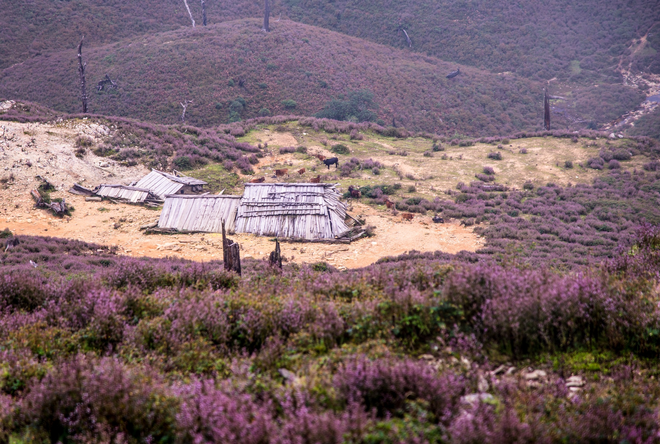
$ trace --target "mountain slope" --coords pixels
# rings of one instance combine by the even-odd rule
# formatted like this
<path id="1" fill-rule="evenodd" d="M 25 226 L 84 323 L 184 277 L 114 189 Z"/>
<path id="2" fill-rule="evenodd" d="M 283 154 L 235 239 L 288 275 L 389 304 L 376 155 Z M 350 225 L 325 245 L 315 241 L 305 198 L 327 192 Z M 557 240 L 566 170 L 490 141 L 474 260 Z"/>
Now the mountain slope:
<path id="1" fill-rule="evenodd" d="M 322 29 L 287 21 L 280 22 L 272 33 L 264 34 L 257 19 L 247 19 L 194 29 L 183 29 L 85 50 L 90 100 L 90 112 L 130 117 L 164 123 L 176 122 L 181 117 L 181 101 L 193 100 L 186 113 L 186 121 L 201 127 L 227 122 L 231 116 L 245 118 L 256 116 L 266 108 L 272 114 L 312 114 L 320 110 L 325 102 L 353 91 L 367 89 L 374 93 L 378 116 L 389 124 L 394 120 L 410 129 L 482 135 L 504 134 L 523 129 L 538 129 L 541 86 L 512 75 L 496 75 L 461 66 L 462 75 L 450 80 L 444 77 L 457 66 L 433 58 L 390 48 Z M 75 112 L 80 111 L 79 88 L 75 52 L 68 51 L 33 58 L 5 70 L 0 75 L 0 95 L 43 103 L 60 111 Z M 93 86 L 107 74 L 118 84 L 118 89 L 95 92 Z"/>
<path id="2" fill-rule="evenodd" d="M 619 61 L 632 62 L 636 70 L 660 73 L 660 0 L 583 0 L 579 1 L 557 0 L 514 2 L 503 0 L 273 0 L 273 19 L 279 16 L 404 49 L 408 45 L 401 29 L 408 31 L 413 43 L 412 50 L 455 62 L 479 67 L 497 72 L 512 71 L 529 78 L 546 79 L 557 77 L 583 83 L 597 81 L 618 82 L 620 78 L 617 67 Z M 32 0 L 28 2 L 4 2 L 0 25 L 0 68 L 19 62 L 30 56 L 67 48 L 74 49 L 82 33 L 94 45 L 140 35 L 191 26 L 182 0 L 142 0 L 138 2 L 122 0 L 82 0 L 68 1 Z M 210 0 L 206 2 L 209 23 L 261 16 L 263 2 L 252 0 Z M 198 25 L 202 22 L 200 1 L 188 1 Z M 647 51 L 635 52 L 633 42 L 643 40 L 648 43 Z"/>

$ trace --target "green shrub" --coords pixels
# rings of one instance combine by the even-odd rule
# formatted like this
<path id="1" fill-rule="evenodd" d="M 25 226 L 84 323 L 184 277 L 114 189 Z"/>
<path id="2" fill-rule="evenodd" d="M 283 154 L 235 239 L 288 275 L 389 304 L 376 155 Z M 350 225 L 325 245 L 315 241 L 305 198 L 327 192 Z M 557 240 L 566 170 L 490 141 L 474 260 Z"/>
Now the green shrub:
<path id="1" fill-rule="evenodd" d="M 289 110 L 294 109 L 297 107 L 297 102 L 293 100 L 289 99 L 285 100 L 284 99 L 281 103 L 284 108 Z"/>
<path id="2" fill-rule="evenodd" d="M 331 151 L 337 154 L 345 155 L 350 154 L 350 149 L 346 146 L 342 144 L 336 144 L 331 147 Z"/>
<path id="3" fill-rule="evenodd" d="M 261 117 L 267 117 L 271 115 L 271 113 L 269 109 L 267 108 L 263 108 L 259 110 L 258 115 Z"/>

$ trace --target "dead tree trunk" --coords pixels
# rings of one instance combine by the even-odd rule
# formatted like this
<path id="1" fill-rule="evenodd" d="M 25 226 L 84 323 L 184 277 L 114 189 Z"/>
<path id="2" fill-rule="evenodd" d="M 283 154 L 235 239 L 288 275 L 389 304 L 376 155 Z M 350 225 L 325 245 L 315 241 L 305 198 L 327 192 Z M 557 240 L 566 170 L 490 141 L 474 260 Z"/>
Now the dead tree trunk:
<path id="1" fill-rule="evenodd" d="M 401 28 L 407 40 L 408 45 L 411 49 L 412 45 L 412 43 L 411 39 L 410 39 L 408 34 L 405 29 Z"/>
<path id="2" fill-rule="evenodd" d="M 275 239 L 276 245 L 275 251 L 271 252 L 270 254 L 269 261 L 269 265 L 272 267 L 277 267 L 281 269 L 282 269 L 282 259 L 280 247 L 280 244 L 277 238 Z"/>
<path id="3" fill-rule="evenodd" d="M 240 250 L 240 245 L 226 237 L 225 224 L 223 220 L 222 225 L 223 258 L 224 268 L 227 271 L 233 271 L 240 275 L 241 275 Z"/>
<path id="4" fill-rule="evenodd" d="M 82 109 L 83 114 L 88 112 L 88 97 L 86 91 L 86 82 L 85 75 L 86 63 L 83 62 L 82 55 L 82 51 L 84 36 L 83 36 L 78 47 L 78 53 L 77 55 L 79 63 L 79 72 L 81 89 Z"/>
<path id="5" fill-rule="evenodd" d="M 187 100 L 185 101 L 180 103 L 180 104 L 183 108 L 181 118 L 182 123 L 185 123 L 185 117 L 188 105 L 194 102 L 191 100 Z"/>
<path id="6" fill-rule="evenodd" d="M 192 23 L 192 26 L 194 29 L 195 25 L 195 21 L 190 10 L 189 6 L 187 2 L 187 0 L 183 0 L 188 13 Z"/>
<path id="7" fill-rule="evenodd" d="M 546 88 L 544 91 L 544 126 L 546 130 L 550 130 L 551 121 L 550 110 L 549 98 L 548 93 Z"/>
<path id="8" fill-rule="evenodd" d="M 265 0 L 264 14 L 263 29 L 266 32 L 270 32 L 269 24 L 270 6 L 269 0 Z"/>
<path id="9" fill-rule="evenodd" d="M 203 26 L 207 26 L 207 17 L 206 13 L 205 0 L 201 0 L 202 12 L 202 14 Z"/>

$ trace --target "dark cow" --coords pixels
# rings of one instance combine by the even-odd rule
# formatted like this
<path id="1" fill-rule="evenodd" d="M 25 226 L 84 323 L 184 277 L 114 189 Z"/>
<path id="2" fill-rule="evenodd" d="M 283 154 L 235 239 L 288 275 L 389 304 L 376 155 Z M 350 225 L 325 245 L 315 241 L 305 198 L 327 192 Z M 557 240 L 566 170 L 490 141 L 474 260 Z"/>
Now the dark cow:
<path id="1" fill-rule="evenodd" d="M 436 223 L 444 223 L 444 219 L 438 215 L 435 215 L 432 219 L 433 222 Z"/>
<path id="2" fill-rule="evenodd" d="M 328 168 L 329 169 L 332 164 L 335 164 L 336 166 L 336 170 L 338 167 L 338 158 L 336 157 L 332 157 L 334 158 L 331 158 L 323 160 L 323 162 Z"/>
<path id="3" fill-rule="evenodd" d="M 249 183 L 261 183 L 265 182 L 265 177 L 261 177 L 261 178 L 254 179 L 249 181 Z"/>
<path id="4" fill-rule="evenodd" d="M 450 73 L 446 76 L 447 79 L 451 79 L 459 75 L 460 73 L 460 69 L 457 69 L 457 70 Z"/>

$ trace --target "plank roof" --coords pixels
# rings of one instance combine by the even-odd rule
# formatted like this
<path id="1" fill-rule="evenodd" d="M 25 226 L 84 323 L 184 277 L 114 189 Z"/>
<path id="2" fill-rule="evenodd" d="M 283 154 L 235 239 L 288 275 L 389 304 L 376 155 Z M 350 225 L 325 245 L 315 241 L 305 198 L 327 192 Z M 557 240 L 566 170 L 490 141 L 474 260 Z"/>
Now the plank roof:
<path id="1" fill-rule="evenodd" d="M 238 210 L 235 231 L 262 235 L 304 239 L 335 239 L 350 229 L 345 225 L 346 207 L 340 200 L 340 195 L 334 184 L 293 183 L 259 184 L 247 183 Z"/>
<path id="2" fill-rule="evenodd" d="M 96 192 L 98 196 L 111 198 L 120 200 L 124 200 L 133 203 L 142 203 L 146 201 L 155 201 L 160 200 L 148 189 L 130 186 L 102 184 Z"/>
<path id="3" fill-rule="evenodd" d="M 178 193 L 180 189 L 187 185 L 191 186 L 196 185 L 206 185 L 207 183 L 201 180 L 189 177 L 180 177 L 153 169 L 151 172 L 137 182 L 136 187 L 144 188 L 150 190 L 156 195 L 163 199 L 168 195 L 172 195 Z"/>
<path id="4" fill-rule="evenodd" d="M 221 195 L 205 195 L 201 196 L 191 195 L 167 195 L 158 223 L 159 228 L 175 229 L 180 231 L 203 232 L 221 232 L 222 221 L 225 221 L 226 230 L 233 232 L 235 228 L 236 213 L 240 203 L 241 196 Z"/>

